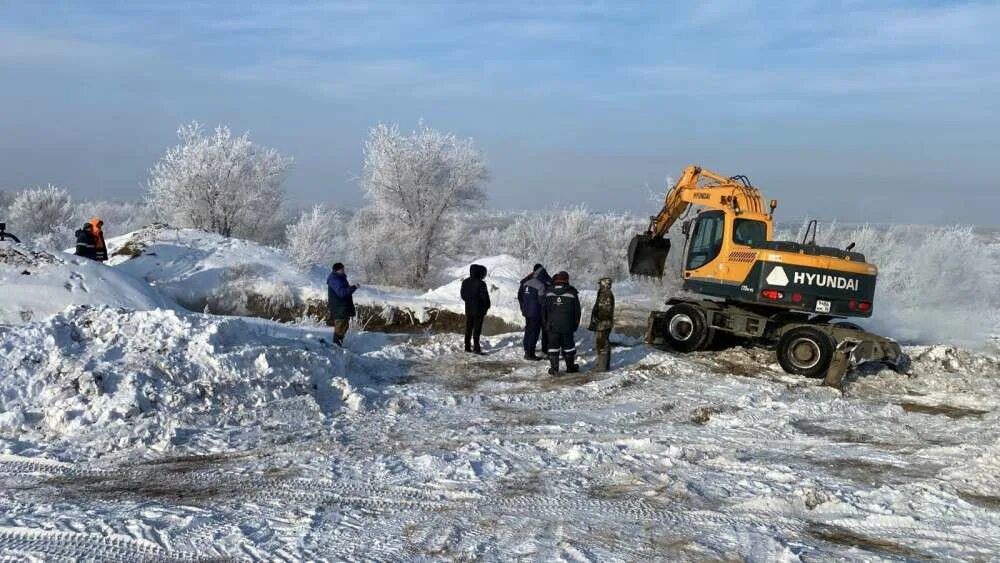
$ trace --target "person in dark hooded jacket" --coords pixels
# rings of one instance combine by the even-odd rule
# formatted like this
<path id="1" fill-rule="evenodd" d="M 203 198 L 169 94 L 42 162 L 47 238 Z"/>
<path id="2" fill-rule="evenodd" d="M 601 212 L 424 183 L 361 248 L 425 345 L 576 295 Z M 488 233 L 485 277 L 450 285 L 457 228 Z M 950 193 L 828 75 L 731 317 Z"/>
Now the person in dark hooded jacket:
<path id="1" fill-rule="evenodd" d="M 518 300 L 522 314 L 525 319 L 525 324 L 523 342 L 524 358 L 528 360 L 542 360 L 543 358 L 536 355 L 536 348 L 539 337 L 542 336 L 542 348 L 545 352 L 547 345 L 547 335 L 542 326 L 542 311 L 545 294 L 551 282 L 551 278 L 544 267 L 540 264 L 535 264 L 532 273 L 520 281 L 518 295 Z"/>
<path id="2" fill-rule="evenodd" d="M 466 323 L 465 330 L 465 351 L 477 354 L 482 354 L 480 340 L 484 319 L 491 305 L 488 289 L 485 280 L 487 273 L 486 267 L 474 263 L 470 268 L 470 277 L 463 280 L 461 287 L 461 297 L 465 304 Z"/>
<path id="3" fill-rule="evenodd" d="M 351 317 L 356 317 L 356 311 L 353 300 L 353 295 L 359 286 L 349 284 L 346 274 L 344 264 L 338 262 L 334 264 L 327 280 L 328 292 L 328 308 L 334 328 L 334 344 L 341 346 L 348 330 Z"/>
<path id="4" fill-rule="evenodd" d="M 561 352 L 565 360 L 567 368 L 567 373 L 577 373 L 580 369 L 575 362 L 576 352 L 574 334 L 579 326 L 582 314 L 577 291 L 573 286 L 569 285 L 569 276 L 567 272 L 562 271 L 553 276 L 553 284 L 545 296 L 543 311 L 543 321 L 548 334 L 548 354 L 550 365 L 549 374 L 556 376 L 559 372 L 559 358 Z"/>

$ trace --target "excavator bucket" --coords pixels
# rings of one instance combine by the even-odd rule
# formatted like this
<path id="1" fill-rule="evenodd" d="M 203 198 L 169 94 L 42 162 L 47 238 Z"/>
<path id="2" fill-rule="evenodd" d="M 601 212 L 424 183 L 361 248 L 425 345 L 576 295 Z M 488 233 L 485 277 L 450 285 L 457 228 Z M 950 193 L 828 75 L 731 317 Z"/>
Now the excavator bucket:
<path id="1" fill-rule="evenodd" d="M 628 248 L 628 258 L 629 272 L 633 275 L 657 277 L 658 278 L 663 276 L 667 256 L 671 247 L 670 240 L 665 238 L 653 238 L 646 233 L 634 236 Z"/>

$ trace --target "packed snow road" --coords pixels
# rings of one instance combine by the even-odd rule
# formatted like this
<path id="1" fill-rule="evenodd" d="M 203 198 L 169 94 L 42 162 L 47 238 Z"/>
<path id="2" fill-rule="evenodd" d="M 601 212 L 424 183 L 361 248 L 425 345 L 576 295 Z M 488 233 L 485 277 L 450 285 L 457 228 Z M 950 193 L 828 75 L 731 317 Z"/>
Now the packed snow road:
<path id="1" fill-rule="evenodd" d="M 523 363 L 516 334 L 493 339 L 488 357 L 467 356 L 451 335 L 355 335 L 344 353 L 321 341 L 323 332 L 256 321 L 162 311 L 136 312 L 83 308 L 34 324 L 0 330 L 4 414 L 0 422 L 0 552 L 15 559 L 198 560 L 356 560 L 465 559 L 616 560 L 681 559 L 820 560 L 840 558 L 985 560 L 1000 554 L 1000 430 L 996 419 L 1000 366 L 996 359 L 943 347 L 912 348 L 914 376 L 877 369 L 851 377 L 845 394 L 781 372 L 767 351 L 747 349 L 681 357 L 641 346 L 617 347 L 611 374 L 551 379 L 542 363 Z"/>

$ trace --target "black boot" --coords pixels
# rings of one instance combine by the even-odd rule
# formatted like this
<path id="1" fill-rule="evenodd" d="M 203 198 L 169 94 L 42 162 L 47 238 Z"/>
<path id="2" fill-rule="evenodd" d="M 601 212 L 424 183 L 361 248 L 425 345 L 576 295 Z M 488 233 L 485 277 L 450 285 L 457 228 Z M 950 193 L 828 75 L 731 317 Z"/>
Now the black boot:
<path id="1" fill-rule="evenodd" d="M 554 355 L 550 354 L 549 357 L 550 367 L 548 371 L 549 375 L 555 376 L 559 374 L 559 358 L 558 354 Z"/>
<path id="2" fill-rule="evenodd" d="M 534 349 L 530 349 L 525 351 L 524 359 L 531 361 L 540 361 L 544 359 L 543 357 L 537 356 Z"/>
<path id="3" fill-rule="evenodd" d="M 579 373 L 579 366 L 575 362 L 576 352 L 570 352 L 565 354 L 565 358 L 567 366 L 567 373 Z"/>

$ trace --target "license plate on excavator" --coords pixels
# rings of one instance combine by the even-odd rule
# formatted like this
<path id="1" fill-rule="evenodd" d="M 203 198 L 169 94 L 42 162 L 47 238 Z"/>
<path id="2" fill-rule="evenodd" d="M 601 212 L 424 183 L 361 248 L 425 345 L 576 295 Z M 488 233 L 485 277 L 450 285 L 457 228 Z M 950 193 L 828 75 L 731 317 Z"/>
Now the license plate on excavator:
<path id="1" fill-rule="evenodd" d="M 831 310 L 831 302 L 826 300 L 817 300 L 815 308 L 815 311 L 819 313 L 829 313 Z"/>

